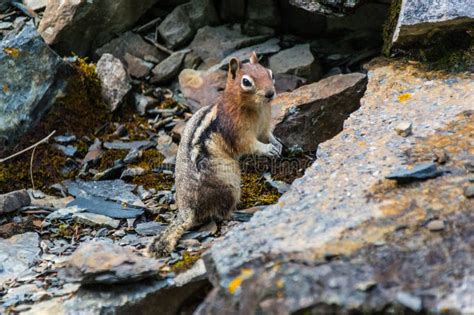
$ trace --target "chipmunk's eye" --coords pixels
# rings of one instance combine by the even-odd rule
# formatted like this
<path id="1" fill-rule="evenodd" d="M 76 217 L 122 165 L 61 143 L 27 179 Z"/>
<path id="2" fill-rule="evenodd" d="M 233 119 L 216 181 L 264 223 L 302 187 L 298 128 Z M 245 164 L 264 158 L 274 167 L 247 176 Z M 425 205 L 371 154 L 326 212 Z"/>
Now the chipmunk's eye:
<path id="1" fill-rule="evenodd" d="M 246 90 L 250 90 L 253 86 L 253 81 L 250 77 L 246 76 L 243 76 L 242 81 L 242 88 Z"/>

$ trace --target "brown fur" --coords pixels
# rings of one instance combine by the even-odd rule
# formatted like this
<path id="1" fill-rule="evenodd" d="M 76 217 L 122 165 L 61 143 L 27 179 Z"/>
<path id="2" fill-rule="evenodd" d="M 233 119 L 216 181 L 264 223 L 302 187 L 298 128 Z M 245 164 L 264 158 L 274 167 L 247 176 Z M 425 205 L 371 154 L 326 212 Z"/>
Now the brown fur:
<path id="1" fill-rule="evenodd" d="M 281 145 L 272 134 L 270 126 L 271 113 L 270 102 L 275 92 L 271 71 L 258 64 L 257 56 L 253 53 L 248 64 L 243 64 L 235 58 L 230 60 L 226 87 L 222 96 L 215 105 L 202 108 L 188 121 L 179 146 L 176 167 L 176 194 L 179 211 L 176 218 L 165 231 L 154 239 L 149 247 L 150 254 L 160 257 L 169 254 L 175 247 L 182 234 L 188 229 L 211 220 L 224 220 L 230 217 L 240 198 L 240 188 L 241 180 L 238 159 L 242 154 L 261 154 L 276 157 L 281 151 Z M 243 78 L 253 83 L 251 87 L 244 86 Z"/>

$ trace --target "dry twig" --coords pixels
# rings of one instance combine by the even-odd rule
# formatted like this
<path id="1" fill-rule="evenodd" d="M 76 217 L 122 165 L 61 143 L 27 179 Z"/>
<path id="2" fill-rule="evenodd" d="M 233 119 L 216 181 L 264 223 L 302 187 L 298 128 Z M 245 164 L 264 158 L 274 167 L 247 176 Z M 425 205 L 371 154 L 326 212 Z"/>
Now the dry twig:
<path id="1" fill-rule="evenodd" d="M 20 155 L 28 151 L 49 140 L 56 132 L 56 130 L 55 130 L 48 135 L 48 136 L 37 142 L 29 147 L 11 155 L 7 157 L 0 159 L 0 163 L 2 163 L 10 159 Z"/>

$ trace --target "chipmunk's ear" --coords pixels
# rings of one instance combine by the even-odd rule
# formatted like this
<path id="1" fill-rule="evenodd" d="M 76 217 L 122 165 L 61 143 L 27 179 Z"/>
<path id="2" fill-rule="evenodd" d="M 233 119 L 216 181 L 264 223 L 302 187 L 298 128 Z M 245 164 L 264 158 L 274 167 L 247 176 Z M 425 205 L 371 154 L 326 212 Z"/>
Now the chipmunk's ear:
<path id="1" fill-rule="evenodd" d="M 234 57 L 230 59 L 229 64 L 229 72 L 231 75 L 233 80 L 234 78 L 235 80 L 237 73 L 237 72 L 240 68 L 240 60 L 237 58 Z"/>
<path id="2" fill-rule="evenodd" d="M 258 62 L 258 58 L 255 51 L 252 51 L 251 55 L 250 56 L 250 63 L 253 64 L 257 64 Z"/>

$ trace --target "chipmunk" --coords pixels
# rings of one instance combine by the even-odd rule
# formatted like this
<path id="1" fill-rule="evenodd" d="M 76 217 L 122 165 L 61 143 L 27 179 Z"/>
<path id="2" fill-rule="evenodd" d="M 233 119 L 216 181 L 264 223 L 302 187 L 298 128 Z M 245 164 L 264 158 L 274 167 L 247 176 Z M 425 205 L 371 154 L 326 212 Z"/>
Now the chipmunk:
<path id="1" fill-rule="evenodd" d="M 152 240 L 148 250 L 151 255 L 161 258 L 171 253 L 184 232 L 193 227 L 211 220 L 221 221 L 230 218 L 240 199 L 241 172 L 238 160 L 242 154 L 255 154 L 276 157 L 281 154 L 282 144 L 273 136 L 271 128 L 271 101 L 275 95 L 273 72 L 260 64 L 254 51 L 250 57 L 250 63 L 243 64 L 236 58 L 231 58 L 229 62 L 226 86 L 222 95 L 214 105 L 201 108 L 188 121 L 179 145 L 176 163 L 176 195 L 178 210 L 177 216 L 163 232 Z"/>

